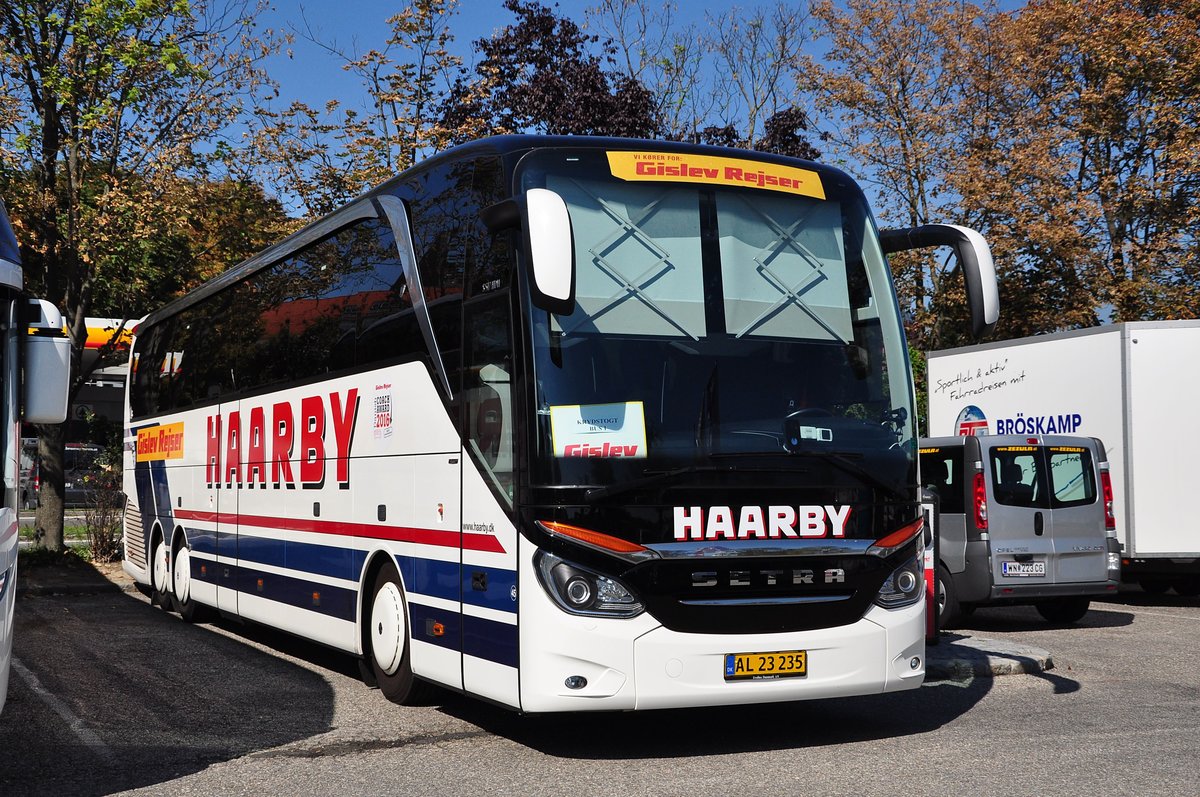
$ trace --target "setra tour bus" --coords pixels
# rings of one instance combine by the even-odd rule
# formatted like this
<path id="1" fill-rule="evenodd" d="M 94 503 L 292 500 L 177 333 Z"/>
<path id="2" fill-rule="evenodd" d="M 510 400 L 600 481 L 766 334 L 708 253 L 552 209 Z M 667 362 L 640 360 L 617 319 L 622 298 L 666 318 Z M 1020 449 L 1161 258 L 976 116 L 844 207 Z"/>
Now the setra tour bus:
<path id="1" fill-rule="evenodd" d="M 5 487 L 0 502 L 0 710 L 4 708 L 12 659 L 19 538 L 19 518 L 21 487 L 21 423 L 62 424 L 67 414 L 70 343 L 64 331 L 62 316 L 50 302 L 28 298 L 24 292 L 24 275 L 19 247 L 4 204 L 0 201 L 0 453 Z"/>
<path id="2" fill-rule="evenodd" d="M 397 703 L 418 700 L 432 683 L 526 712 L 633 709 L 793 700 L 914 688 L 923 680 L 925 628 L 913 389 L 906 346 L 885 252 L 947 244 L 957 248 L 979 332 L 997 320 L 995 281 L 986 242 L 969 229 L 935 225 L 879 235 L 858 186 L 839 170 L 780 156 L 675 143 L 577 137 L 504 136 L 464 144 L 429 159 L 144 319 L 131 356 L 125 472 L 125 567 L 161 605 L 191 619 L 208 609 L 279 628 L 360 657 L 365 677 Z"/>

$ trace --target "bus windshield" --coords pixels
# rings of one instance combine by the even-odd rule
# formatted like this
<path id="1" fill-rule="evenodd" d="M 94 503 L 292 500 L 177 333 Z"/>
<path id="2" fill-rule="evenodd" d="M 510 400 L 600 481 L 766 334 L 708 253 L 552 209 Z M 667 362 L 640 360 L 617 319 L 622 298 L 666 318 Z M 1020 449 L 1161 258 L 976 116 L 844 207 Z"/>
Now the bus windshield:
<path id="1" fill-rule="evenodd" d="M 563 198 L 570 212 L 575 256 L 576 308 L 570 316 L 529 309 L 536 401 L 531 477 L 534 486 L 610 486 L 680 469 L 735 466 L 751 460 L 768 469 L 812 471 L 814 456 L 837 461 L 863 486 L 882 487 L 894 498 L 910 500 L 915 454 L 914 421 L 906 350 L 889 271 L 862 193 L 851 183 L 808 172 L 816 187 L 799 192 L 713 182 L 617 177 L 611 152 L 556 149 L 531 152 L 518 167 L 521 189 L 548 188 Z"/>

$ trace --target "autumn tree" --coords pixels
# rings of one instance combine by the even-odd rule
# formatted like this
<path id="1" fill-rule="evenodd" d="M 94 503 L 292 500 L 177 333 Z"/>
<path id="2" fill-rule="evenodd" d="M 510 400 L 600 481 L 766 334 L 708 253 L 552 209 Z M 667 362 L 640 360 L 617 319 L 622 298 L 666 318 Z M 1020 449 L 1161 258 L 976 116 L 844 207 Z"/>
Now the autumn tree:
<path id="1" fill-rule="evenodd" d="M 1035 0 L 1015 14 L 996 18 L 992 34 L 995 59 L 982 50 L 971 68 L 981 83 L 974 101 L 986 110 L 989 121 L 963 149 L 967 156 L 954 185 L 965 203 L 982 209 L 999 235 L 1012 241 L 1018 260 L 1020 290 L 1049 287 L 1060 294 L 1060 314 L 1047 322 L 1049 328 L 1090 325 L 1106 314 L 1116 321 L 1194 317 L 1200 304 L 1200 258 L 1195 230 L 1200 229 L 1200 51 L 1200 3 L 1195 0 L 1153 0 L 1144 2 Z"/>
<path id="2" fill-rule="evenodd" d="M 803 82 L 814 78 L 818 104 L 828 120 L 827 140 L 854 175 L 876 189 L 876 211 L 889 226 L 915 226 L 938 221 L 968 223 L 946 181 L 956 167 L 957 136 L 963 134 L 960 102 L 965 90 L 961 38 L 977 24 L 984 11 L 958 0 L 852 0 L 842 3 L 818 0 L 812 10 L 829 48 L 822 62 L 807 60 L 797 79 Z M 939 252 L 913 252 L 891 257 L 901 304 L 906 312 L 910 342 L 922 349 L 966 342 L 959 331 L 967 326 L 939 323 L 948 310 L 956 316 L 966 315 L 960 278 L 946 279 L 955 264 Z"/>
<path id="3" fill-rule="evenodd" d="M 54 302 L 64 313 L 72 347 L 71 398 L 88 377 L 81 364 L 87 316 L 102 308 L 131 318 L 162 302 L 160 276 L 173 271 L 181 259 L 166 241 L 179 241 L 189 217 L 187 206 L 195 194 L 181 185 L 181 177 L 207 178 L 208 167 L 222 152 L 219 135 L 241 112 L 243 100 L 263 84 L 256 62 L 267 50 L 253 27 L 252 8 L 244 2 L 147 0 L 10 0 L 0 5 L 0 81 L 5 88 L 0 117 L 0 180 L 21 240 L 29 287 Z M 40 544 L 57 551 L 62 548 L 64 427 L 39 426 L 42 484 L 37 521 Z"/>
<path id="4" fill-rule="evenodd" d="M 474 99 L 473 89 L 467 86 L 461 58 L 450 51 L 454 40 L 450 24 L 457 10 L 457 0 L 417 0 L 387 19 L 389 35 L 380 47 L 357 52 L 327 41 L 306 25 L 293 32 L 316 44 L 358 80 L 362 89 L 361 102 L 331 98 L 319 106 L 297 100 L 281 110 L 264 103 L 258 110 L 254 141 L 260 178 L 312 216 L 326 214 L 352 198 L 454 142 L 483 134 L 489 128 L 470 114 L 447 121 L 445 110 L 456 85 L 462 90 L 462 101 L 468 104 Z"/>

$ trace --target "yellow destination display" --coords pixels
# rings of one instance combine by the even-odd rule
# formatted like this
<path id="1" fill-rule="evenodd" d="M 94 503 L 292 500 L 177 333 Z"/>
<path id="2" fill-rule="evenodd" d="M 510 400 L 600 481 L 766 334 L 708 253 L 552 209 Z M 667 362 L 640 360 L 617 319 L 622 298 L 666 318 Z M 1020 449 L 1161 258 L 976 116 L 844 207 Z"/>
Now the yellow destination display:
<path id="1" fill-rule="evenodd" d="M 756 188 L 821 199 L 826 199 L 819 174 L 815 171 L 745 159 L 675 153 L 618 151 L 607 153 L 611 173 L 616 178 L 629 181 L 679 182 Z"/>
<path id="2" fill-rule="evenodd" d="M 807 675 L 807 651 L 801 650 L 767 653 L 748 653 L 726 654 L 724 676 L 725 680 L 753 679 L 758 680 L 786 677 L 802 677 Z"/>
<path id="3" fill-rule="evenodd" d="M 140 462 L 179 459 L 183 458 L 183 438 L 184 426 L 182 422 L 172 424 L 156 426 L 138 430 L 136 449 L 136 461 Z"/>

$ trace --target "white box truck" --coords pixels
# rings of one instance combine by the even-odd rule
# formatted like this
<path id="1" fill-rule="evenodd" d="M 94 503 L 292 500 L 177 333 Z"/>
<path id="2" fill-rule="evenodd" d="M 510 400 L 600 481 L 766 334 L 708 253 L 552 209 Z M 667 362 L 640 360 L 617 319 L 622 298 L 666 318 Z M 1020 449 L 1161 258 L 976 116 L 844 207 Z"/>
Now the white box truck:
<path id="1" fill-rule="evenodd" d="M 1200 391 L 1200 320 L 1155 322 L 1131 322 L 933 352 L 928 355 L 929 435 L 1009 434 L 1026 435 L 1068 434 L 1101 438 L 1110 463 L 1118 541 L 1122 542 L 1122 578 L 1155 593 L 1171 588 L 1184 595 L 1200 595 L 1200 522 L 1189 506 L 1198 489 L 1195 453 L 1200 450 L 1200 426 L 1193 418 Z"/>

